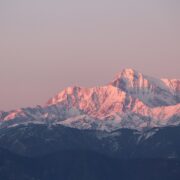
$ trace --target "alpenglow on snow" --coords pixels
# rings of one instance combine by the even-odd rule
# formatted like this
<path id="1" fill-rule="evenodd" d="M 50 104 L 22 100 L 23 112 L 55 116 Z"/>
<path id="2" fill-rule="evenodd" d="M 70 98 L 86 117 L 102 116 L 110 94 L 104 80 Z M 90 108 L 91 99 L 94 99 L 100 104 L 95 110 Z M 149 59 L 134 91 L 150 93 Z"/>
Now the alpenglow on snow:
<path id="1" fill-rule="evenodd" d="M 90 88 L 76 87 L 78 86 L 69 87 L 62 91 L 52 98 L 43 106 L 39 106 L 32 108 L 24 108 L 7 112 L 1 111 L 0 114 L 0 128 L 16 126 L 20 124 L 26 124 L 31 123 L 38 124 L 42 124 L 46 123 L 56 125 L 60 124 L 69 127 L 81 129 L 90 129 L 110 131 L 122 128 L 125 128 L 141 130 L 148 128 L 170 126 L 175 126 L 180 124 L 180 80 L 176 79 L 158 79 L 143 74 L 132 69 L 125 69 L 117 75 L 113 81 L 104 86 Z"/>

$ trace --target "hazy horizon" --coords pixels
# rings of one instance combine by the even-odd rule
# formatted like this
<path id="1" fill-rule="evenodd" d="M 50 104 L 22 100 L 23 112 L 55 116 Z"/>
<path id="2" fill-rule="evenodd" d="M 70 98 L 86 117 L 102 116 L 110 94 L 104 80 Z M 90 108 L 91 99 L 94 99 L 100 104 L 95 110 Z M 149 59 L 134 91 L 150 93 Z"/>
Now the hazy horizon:
<path id="1" fill-rule="evenodd" d="M 1 85 L 0 88 L 0 110 L 7 110 L 36 105 L 45 103 L 51 97 L 61 90 L 68 86 L 76 85 L 88 87 L 103 85 L 111 81 L 116 74 L 125 68 L 132 68 L 145 74 L 159 78 L 180 78 L 180 70 L 179 72 L 180 58 L 180 1 L 176 0 L 127 0 L 117 1 L 97 0 L 85 1 L 79 0 L 75 1 L 39 0 L 26 1 L 22 0 L 7 0 L 0 2 L 0 78 Z"/>

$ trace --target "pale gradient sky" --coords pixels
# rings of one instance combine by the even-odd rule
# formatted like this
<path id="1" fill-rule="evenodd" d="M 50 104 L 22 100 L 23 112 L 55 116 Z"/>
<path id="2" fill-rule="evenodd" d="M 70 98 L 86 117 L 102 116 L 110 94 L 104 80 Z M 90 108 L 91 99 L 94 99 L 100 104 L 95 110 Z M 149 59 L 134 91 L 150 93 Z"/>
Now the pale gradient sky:
<path id="1" fill-rule="evenodd" d="M 126 67 L 131 67 L 149 75 L 159 77 L 180 78 L 180 0 L 83 0 L 0 0 L 0 101 L 0 110 L 7 110 L 21 107 L 32 106 L 46 102 L 52 96 L 64 88 L 71 85 L 90 86 L 102 85 L 112 80 L 115 74 Z"/>

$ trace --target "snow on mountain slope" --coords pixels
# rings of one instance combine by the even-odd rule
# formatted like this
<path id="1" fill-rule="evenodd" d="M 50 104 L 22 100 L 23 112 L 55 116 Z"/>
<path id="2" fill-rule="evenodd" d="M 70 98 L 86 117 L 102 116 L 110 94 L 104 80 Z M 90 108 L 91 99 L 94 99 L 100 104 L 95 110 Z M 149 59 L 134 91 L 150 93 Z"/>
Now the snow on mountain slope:
<path id="1" fill-rule="evenodd" d="M 180 80 L 176 79 L 161 79 L 164 83 L 176 97 L 180 103 Z"/>
<path id="2" fill-rule="evenodd" d="M 117 76 L 113 82 L 106 86 L 90 88 L 74 87 L 69 87 L 59 93 L 54 97 L 49 100 L 45 106 L 38 106 L 34 108 L 25 108 L 7 112 L 0 112 L 0 127 L 6 127 L 11 126 L 14 124 L 28 123 L 29 122 L 34 123 L 63 124 L 63 125 L 81 129 L 99 129 L 109 131 L 121 128 L 139 129 L 173 125 L 180 125 L 180 106 L 179 99 L 177 98 L 179 91 L 179 80 L 160 80 L 143 75 L 143 74 L 131 69 L 125 69 Z"/>
<path id="3" fill-rule="evenodd" d="M 132 69 L 125 69 L 119 74 L 118 74 L 111 84 L 116 87 L 117 87 L 131 95 L 136 98 L 138 98 L 142 101 L 149 106 L 153 107 L 170 105 L 174 105 L 178 103 L 180 103 L 180 98 L 179 100 L 169 87 L 163 80 L 153 78 L 149 76 L 144 75 Z"/>
<path id="4" fill-rule="evenodd" d="M 136 100 L 130 96 L 123 91 L 111 85 L 107 85 L 107 86 L 92 88 L 69 87 L 60 93 L 50 100 L 48 101 L 47 105 L 50 106 L 56 104 L 64 104 L 66 108 L 75 107 L 81 110 L 86 114 L 93 116 L 93 117 L 102 118 L 112 113 L 121 112 L 119 113 L 124 113 L 127 107 L 131 108 L 130 107 L 131 103 L 132 103 Z"/>
<path id="5" fill-rule="evenodd" d="M 112 131 L 121 128 L 125 128 L 141 130 L 145 128 L 159 127 L 163 127 L 169 125 L 179 125 L 180 123 L 180 105 L 173 105 L 175 106 L 162 107 L 152 108 L 144 107 L 140 110 L 136 107 L 131 110 L 126 111 L 126 113 L 121 113 L 115 112 L 103 117 L 99 118 L 86 115 L 74 117 L 59 122 L 59 124 L 65 125 L 71 127 L 82 129 L 99 129 L 108 131 Z"/>

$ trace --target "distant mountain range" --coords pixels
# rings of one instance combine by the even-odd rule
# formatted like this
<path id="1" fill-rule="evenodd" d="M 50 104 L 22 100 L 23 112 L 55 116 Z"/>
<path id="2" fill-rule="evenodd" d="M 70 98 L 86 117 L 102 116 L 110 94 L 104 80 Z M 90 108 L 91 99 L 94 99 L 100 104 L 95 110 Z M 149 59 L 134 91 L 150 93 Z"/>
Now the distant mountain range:
<path id="1" fill-rule="evenodd" d="M 69 87 L 59 93 L 48 101 L 45 105 L 32 108 L 24 108 L 7 112 L 1 111 L 0 116 L 0 179 L 7 180 L 93 180 L 114 180 L 118 179 L 129 180 L 179 180 L 180 174 L 180 144 L 179 140 L 180 134 L 180 80 L 174 79 L 158 79 L 147 76 L 132 69 L 125 69 L 117 75 L 113 81 L 102 87 L 85 88 L 79 87 Z"/>
<path id="2" fill-rule="evenodd" d="M 88 129 L 112 131 L 121 128 L 127 128 L 141 130 L 156 127 L 175 126 L 180 124 L 180 80 L 176 79 L 158 79 L 147 76 L 132 69 L 125 69 L 116 76 L 114 80 L 105 86 L 89 88 L 76 87 L 69 87 L 59 93 L 48 101 L 46 105 L 33 108 L 24 108 L 7 112 L 0 112 L 0 127 L 9 127 L 21 124 L 35 123 L 60 124 L 70 127 L 82 129 Z"/>

